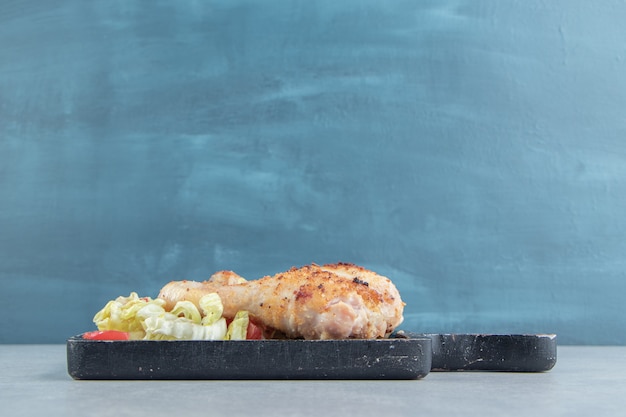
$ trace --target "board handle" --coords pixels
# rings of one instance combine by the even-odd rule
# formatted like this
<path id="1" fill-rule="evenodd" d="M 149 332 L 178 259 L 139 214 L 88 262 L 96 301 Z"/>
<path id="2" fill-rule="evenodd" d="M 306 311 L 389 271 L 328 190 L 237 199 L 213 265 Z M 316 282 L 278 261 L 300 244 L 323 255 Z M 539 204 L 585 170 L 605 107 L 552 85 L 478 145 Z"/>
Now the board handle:
<path id="1" fill-rule="evenodd" d="M 555 366 L 557 358 L 557 338 L 555 334 L 421 334 L 409 332 L 404 332 L 404 337 L 426 336 L 432 339 L 432 360 L 431 371 L 493 371 L 516 372 L 547 372 Z"/>

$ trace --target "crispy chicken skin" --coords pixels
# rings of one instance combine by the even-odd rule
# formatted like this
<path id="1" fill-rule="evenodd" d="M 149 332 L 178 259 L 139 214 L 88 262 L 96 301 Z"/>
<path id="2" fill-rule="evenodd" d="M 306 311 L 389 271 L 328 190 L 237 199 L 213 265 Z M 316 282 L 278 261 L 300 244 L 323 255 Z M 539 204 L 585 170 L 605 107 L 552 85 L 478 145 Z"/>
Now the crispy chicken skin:
<path id="1" fill-rule="evenodd" d="M 166 300 L 166 309 L 171 309 L 178 301 L 187 300 L 197 305 L 202 296 L 214 292 L 220 295 L 224 306 L 224 317 L 231 318 L 240 310 L 246 310 L 267 328 L 278 330 L 290 338 L 321 339 L 334 339 L 353 338 L 366 339 L 387 337 L 402 321 L 404 304 L 397 289 L 389 279 L 359 266 L 345 263 L 322 265 L 312 264 L 255 280 L 247 281 L 231 271 L 220 271 L 204 282 L 186 281 L 171 281 L 160 290 L 159 298 Z"/>

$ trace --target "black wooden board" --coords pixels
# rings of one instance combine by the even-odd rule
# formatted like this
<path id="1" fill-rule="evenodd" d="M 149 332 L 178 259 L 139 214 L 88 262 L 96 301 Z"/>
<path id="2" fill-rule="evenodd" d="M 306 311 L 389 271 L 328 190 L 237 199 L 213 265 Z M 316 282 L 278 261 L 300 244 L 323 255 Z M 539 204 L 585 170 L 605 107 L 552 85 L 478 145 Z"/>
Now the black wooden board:
<path id="1" fill-rule="evenodd" d="M 553 334 L 430 334 L 425 336 L 432 338 L 432 371 L 499 371 L 522 372 L 543 372 L 551 369 L 555 366 L 557 358 L 557 337 Z"/>
<path id="2" fill-rule="evenodd" d="M 68 373 L 75 379 L 157 380 L 204 379 L 216 380 L 301 379 L 419 379 L 425 377 L 431 369 L 432 351 L 432 338 L 418 335 L 409 337 L 392 337 L 387 339 L 367 340 L 258 340 L 232 341 L 104 341 L 86 340 L 78 335 L 67 340 L 67 355 Z"/>

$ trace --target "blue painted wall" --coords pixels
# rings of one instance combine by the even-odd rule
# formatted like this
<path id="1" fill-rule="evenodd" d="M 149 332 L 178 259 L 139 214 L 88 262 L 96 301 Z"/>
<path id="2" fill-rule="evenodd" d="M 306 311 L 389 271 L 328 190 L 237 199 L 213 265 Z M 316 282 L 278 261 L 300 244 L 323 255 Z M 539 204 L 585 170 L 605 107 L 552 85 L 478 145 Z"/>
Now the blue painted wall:
<path id="1" fill-rule="evenodd" d="M 171 279 L 204 279 L 218 269 L 232 269 L 251 279 L 311 262 L 352 261 L 393 278 L 407 303 L 404 329 L 431 332 L 557 332 L 561 343 L 626 344 L 626 56 L 626 4 L 622 1 L 268 1 L 53 1 L 0 1 L 0 326 L 0 343 L 62 343 L 67 337 L 92 328 L 91 317 L 109 299 L 133 291 L 152 296 Z"/>

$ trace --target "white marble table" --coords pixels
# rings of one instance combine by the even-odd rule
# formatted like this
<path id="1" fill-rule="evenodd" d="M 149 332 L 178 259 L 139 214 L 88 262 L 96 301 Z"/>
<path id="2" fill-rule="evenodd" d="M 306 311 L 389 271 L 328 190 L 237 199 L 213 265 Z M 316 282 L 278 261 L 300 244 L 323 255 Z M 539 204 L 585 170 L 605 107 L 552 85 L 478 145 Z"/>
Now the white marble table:
<path id="1" fill-rule="evenodd" d="M 532 374 L 484 372 L 432 372 L 422 380 L 398 381 L 75 381 L 67 375 L 65 345 L 0 345 L 0 414 L 4 416 L 82 416 L 186 416 L 316 416 L 391 416 L 404 415 L 453 416 L 601 416 L 626 415 L 626 347 L 559 347 L 557 364 L 550 372 Z"/>

